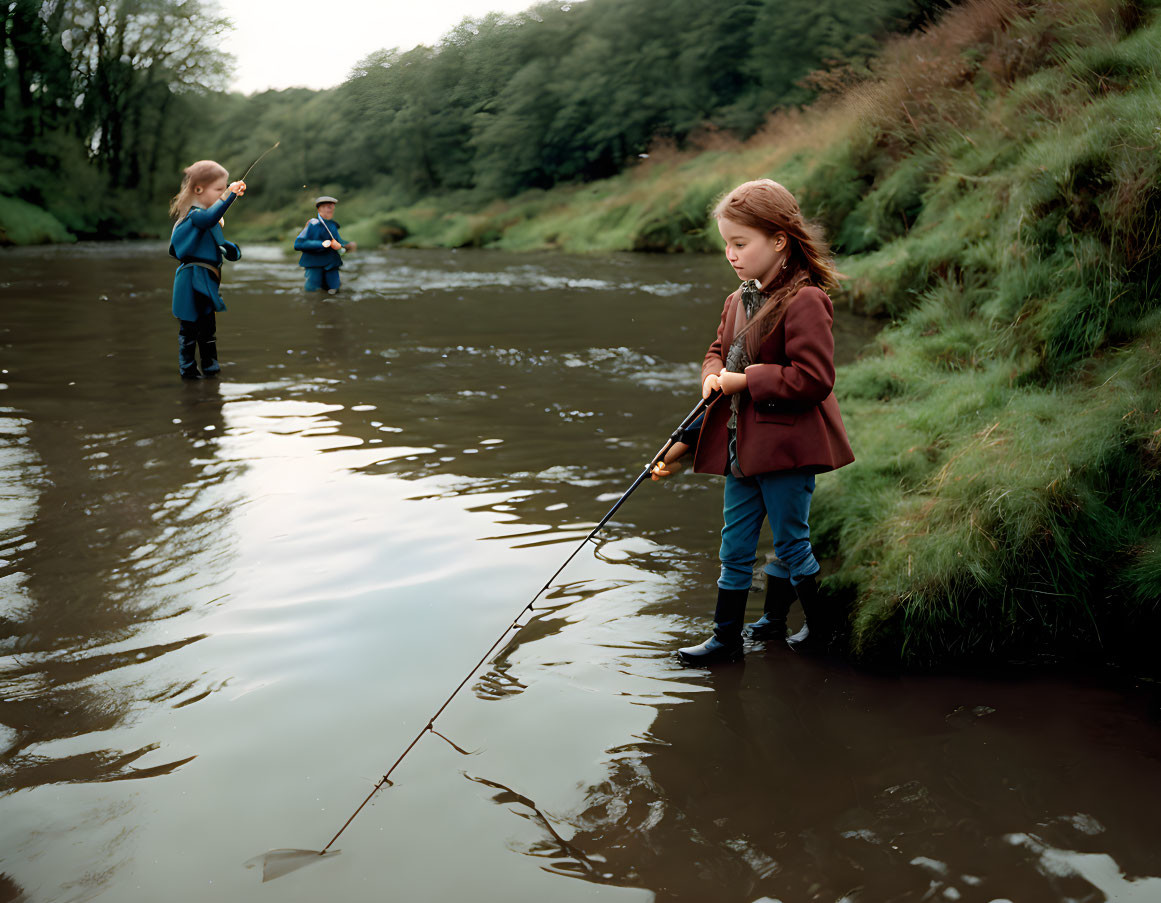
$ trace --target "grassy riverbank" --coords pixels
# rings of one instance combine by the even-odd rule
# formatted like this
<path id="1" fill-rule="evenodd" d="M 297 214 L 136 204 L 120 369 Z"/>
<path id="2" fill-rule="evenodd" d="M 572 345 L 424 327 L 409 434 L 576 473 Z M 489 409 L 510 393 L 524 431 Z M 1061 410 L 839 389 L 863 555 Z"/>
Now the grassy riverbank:
<path id="1" fill-rule="evenodd" d="M 895 318 L 873 352 L 841 375 L 842 402 L 861 458 L 819 499 L 819 531 L 845 561 L 835 583 L 855 602 L 854 642 L 864 655 L 926 663 L 1001 655 L 1115 660 L 1146 668 L 1161 603 L 1161 324 L 1158 285 L 1161 196 L 1161 24 L 1155 11 L 1125 4 L 1045 4 L 997 29 L 1004 6 L 980 4 L 926 39 L 944 44 L 928 68 L 898 56 L 892 68 L 901 77 L 868 92 L 867 130 L 827 148 L 802 186 L 846 251 L 852 302 Z"/>
<path id="2" fill-rule="evenodd" d="M 927 33 L 892 43 L 877 61 L 874 74 L 802 114 L 781 116 L 744 145 L 711 137 L 697 153 L 660 148 L 637 168 L 605 182 L 535 193 L 466 213 L 461 197 L 378 213 L 369 197 L 345 205 L 346 230 L 365 243 L 395 238 L 424 247 L 474 245 L 511 249 L 718 251 L 705 214 L 714 197 L 743 179 L 768 175 L 790 186 L 834 238 L 849 278 L 842 302 L 892 320 L 875 347 L 839 376 L 839 394 L 859 462 L 821 483 L 814 524 L 819 545 L 843 563 L 828 588 L 851 605 L 852 648 L 864 658 L 919 666 L 1001 658 L 1111 661 L 1152 670 L 1149 636 L 1161 623 L 1161 311 L 1158 300 L 1161 230 L 1161 23 L 1155 3 L 1097 2 L 1019 3 L 994 0 L 964 4 Z"/>

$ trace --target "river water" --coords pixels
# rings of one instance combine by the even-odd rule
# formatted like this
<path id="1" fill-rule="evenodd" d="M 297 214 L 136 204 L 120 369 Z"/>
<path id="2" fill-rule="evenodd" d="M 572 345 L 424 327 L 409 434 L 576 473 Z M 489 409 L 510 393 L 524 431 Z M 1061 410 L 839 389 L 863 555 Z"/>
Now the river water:
<path id="1" fill-rule="evenodd" d="M 228 311 L 218 317 L 223 378 L 185 384 L 176 377 L 176 325 L 168 313 L 172 267 L 158 243 L 4 250 L 0 264 L 0 901 L 455 901 L 1161 901 L 1161 731 L 1138 696 L 1090 678 L 881 676 L 753 647 L 744 665 L 707 672 L 679 668 L 670 650 L 704 636 L 714 592 L 720 481 L 697 475 L 643 486 L 542 597 L 527 627 L 466 685 L 428 733 L 336 844 L 342 853 L 263 883 L 262 854 L 276 848 L 321 849 L 497 636 L 616 500 L 696 399 L 699 364 L 733 274 L 718 258 L 390 251 L 349 256 L 339 297 L 305 297 L 297 267 L 276 248 L 253 247 L 224 274 Z M 836 323 L 841 359 L 851 360 L 875 327 L 844 314 Z"/>

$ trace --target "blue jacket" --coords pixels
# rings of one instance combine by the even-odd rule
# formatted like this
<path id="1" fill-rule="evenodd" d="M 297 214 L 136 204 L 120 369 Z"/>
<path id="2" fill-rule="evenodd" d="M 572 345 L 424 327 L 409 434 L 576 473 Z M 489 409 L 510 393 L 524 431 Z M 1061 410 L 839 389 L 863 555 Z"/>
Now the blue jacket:
<path id="1" fill-rule="evenodd" d="M 294 241 L 294 249 L 302 252 L 298 266 L 306 268 L 319 267 L 329 270 L 342 267 L 342 258 L 339 252 L 333 248 L 323 248 L 322 242 L 334 238 L 344 247 L 347 243 L 339 234 L 339 224 L 333 220 L 329 220 L 324 223 L 318 216 L 310 219 Z"/>
<path id="2" fill-rule="evenodd" d="M 240 259 L 241 251 L 237 245 L 224 239 L 219 221 L 236 196 L 231 192 L 208 209 L 195 205 L 173 226 L 169 254 L 181 262 L 175 274 L 172 307 L 174 316 L 183 320 L 196 321 L 205 308 L 205 302 L 199 305 L 198 296 L 202 296 L 218 312 L 226 309 L 219 292 L 219 281 L 209 269 L 192 264 L 203 263 L 220 269 L 223 258 L 233 261 Z"/>

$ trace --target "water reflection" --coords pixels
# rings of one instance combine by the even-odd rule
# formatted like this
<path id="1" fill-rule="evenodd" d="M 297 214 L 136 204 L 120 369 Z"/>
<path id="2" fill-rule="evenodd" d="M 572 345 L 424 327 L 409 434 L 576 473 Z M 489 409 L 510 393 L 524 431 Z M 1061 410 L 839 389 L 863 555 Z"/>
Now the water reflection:
<path id="1" fill-rule="evenodd" d="M 13 878 L 5 873 L 0 873 L 0 899 L 8 903 L 25 903 L 29 899 Z"/>
<path id="2" fill-rule="evenodd" d="M 394 252 L 359 255 L 338 298 L 309 298 L 279 249 L 254 249 L 232 270 L 219 331 L 224 379 L 183 385 L 175 379 L 175 331 L 167 313 L 170 269 L 160 246 L 2 252 L 0 398 L 0 782 L 0 898 L 157 900 L 189 887 L 188 898 L 250 899 L 256 876 L 238 865 L 259 850 L 324 843 L 501 629 L 618 498 L 691 403 L 702 353 L 720 312 L 720 261 Z M 1118 692 L 1076 683 L 1015 684 L 871 677 L 757 652 L 744 667 L 701 675 L 672 665 L 670 650 L 701 631 L 713 586 L 721 486 L 695 478 L 644 487 L 537 602 L 526 627 L 480 672 L 399 772 L 399 784 L 343 836 L 344 856 L 279 881 L 280 900 L 360 899 L 369 883 L 410 899 L 459 899 L 498 887 L 514 899 L 782 899 L 1058 899 L 1154 889 L 1156 831 L 1135 801 L 1156 790 L 1157 732 Z M 848 359 L 874 329 L 854 318 L 836 324 Z"/>
<path id="3" fill-rule="evenodd" d="M 1079 689 L 1050 679 L 981 683 L 947 678 L 889 679 L 759 650 L 742 667 L 716 670 L 703 678 L 711 693 L 691 695 L 684 706 L 661 705 L 647 737 L 608 752 L 612 761 L 606 779 L 588 787 L 581 808 L 552 818 L 515 790 L 502 788 L 493 801 L 541 824 L 543 839 L 522 849 L 559 875 L 649 890 L 660 900 L 1149 900 L 1157 897 L 1159 868 L 1154 812 L 1138 802 L 1161 793 L 1161 746 L 1154 726 L 1140 720 L 1142 700 L 1118 701 L 1098 684 Z"/>
<path id="4" fill-rule="evenodd" d="M 63 781 L 101 781 L 168 773 L 193 758 L 158 759 L 156 741 L 128 751 L 97 749 L 57 753 L 64 741 L 100 736 L 128 716 L 138 703 L 135 692 L 104 683 L 101 678 L 120 669 L 136 669 L 202 638 L 196 631 L 165 643 L 138 638 L 141 624 L 177 618 L 187 611 L 189 591 L 214 585 L 220 575 L 212 568 L 193 569 L 183 565 L 213 540 L 221 525 L 221 509 L 211 502 L 229 474 L 214 462 L 214 447 L 224 427 L 221 397 L 212 381 L 171 395 L 132 393 L 131 406 L 111 392 L 108 379 L 92 377 L 103 366 L 101 349 L 85 341 L 64 361 L 21 351 L 9 357 L 9 396 L 15 404 L 7 421 L 19 434 L 7 437 L 20 451 L 19 458 L 6 462 L 5 483 L 24 485 L 25 491 L 0 537 L 5 559 L 0 578 L 13 588 L 3 618 L 10 651 L 0 666 L 5 692 L 0 704 L 0 720 L 8 729 L 0 759 L 0 792 Z M 35 335 L 37 314 L 24 321 L 17 310 L 17 327 Z M 91 316 L 104 321 L 106 311 L 88 307 Z M 85 330 L 84 311 L 72 328 Z M 159 688 L 153 698 L 166 698 L 166 688 Z M 123 373 L 112 367 L 113 383 Z"/>

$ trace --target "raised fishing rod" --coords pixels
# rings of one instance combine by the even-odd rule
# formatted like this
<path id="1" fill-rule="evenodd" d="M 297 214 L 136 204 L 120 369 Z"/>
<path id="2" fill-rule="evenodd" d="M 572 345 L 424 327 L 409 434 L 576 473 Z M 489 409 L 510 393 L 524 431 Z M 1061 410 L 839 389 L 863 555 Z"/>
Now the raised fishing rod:
<path id="1" fill-rule="evenodd" d="M 247 177 L 257 164 L 268 154 L 280 145 L 280 140 L 279 140 L 255 159 L 245 171 L 242 176 L 238 181 L 245 183 Z M 222 218 L 219 224 L 224 225 L 226 219 Z"/>
<path id="2" fill-rule="evenodd" d="M 263 881 L 272 880 L 324 856 L 367 804 L 389 780 L 390 776 L 426 733 L 431 732 L 450 743 L 433 725 L 455 697 L 486 662 L 509 634 L 515 631 L 511 639 L 528 624 L 521 624 L 520 620 L 546 591 L 586 544 L 590 542 L 660 462 L 672 447 L 720 393 L 715 391 L 707 398 L 701 399 L 668 438 L 641 473 L 585 538 L 574 550 L 510 623 L 424 725 L 325 847 L 320 851 L 284 849 L 271 851 L 248 862 L 248 866 L 263 865 Z"/>
<path id="3" fill-rule="evenodd" d="M 245 171 L 240 180 L 244 182 L 249 174 L 262 159 L 280 145 L 280 140 L 279 140 L 255 159 Z"/>

